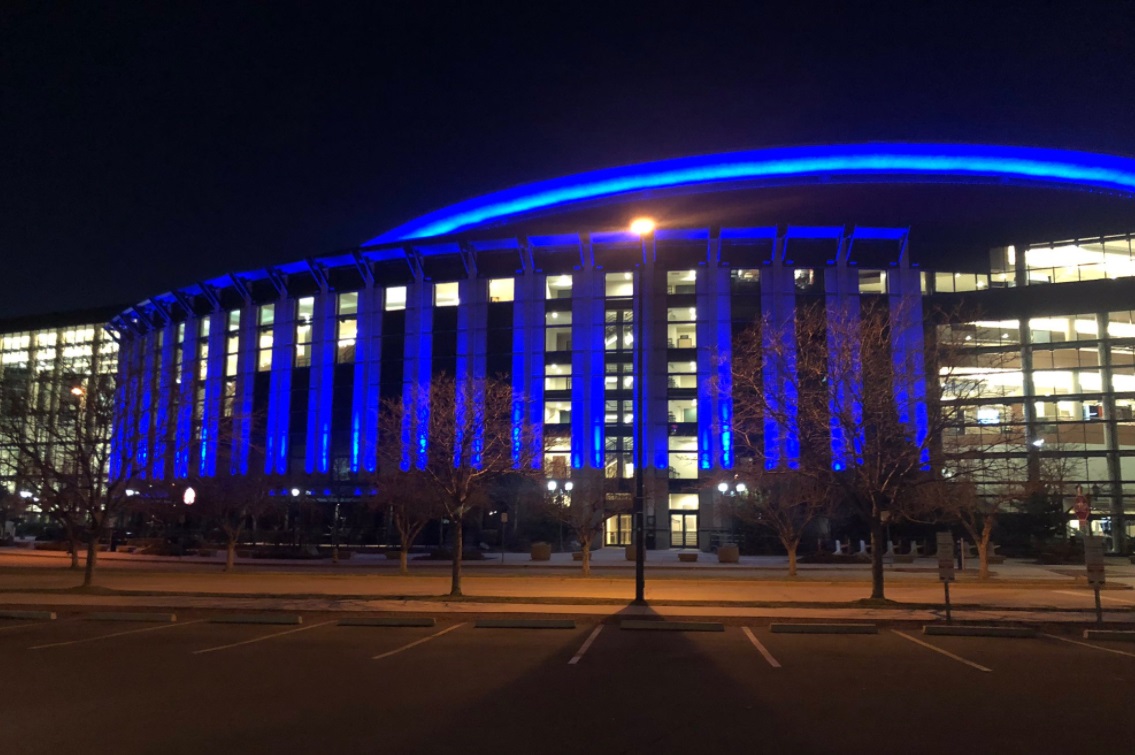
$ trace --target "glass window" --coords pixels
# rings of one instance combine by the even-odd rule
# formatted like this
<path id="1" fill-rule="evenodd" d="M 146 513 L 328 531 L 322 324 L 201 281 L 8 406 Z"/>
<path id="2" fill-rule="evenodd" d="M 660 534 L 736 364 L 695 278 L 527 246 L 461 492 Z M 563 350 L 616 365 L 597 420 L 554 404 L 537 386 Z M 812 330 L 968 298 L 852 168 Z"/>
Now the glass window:
<path id="1" fill-rule="evenodd" d="M 240 310 L 230 310 L 228 314 L 228 331 L 231 332 L 239 330 L 241 317 L 241 313 Z"/>
<path id="2" fill-rule="evenodd" d="M 568 275 L 562 275 L 558 276 L 549 276 L 546 281 L 546 299 L 557 299 L 570 298 L 572 291 L 572 276 Z"/>
<path id="3" fill-rule="evenodd" d="M 340 317 L 357 315 L 358 309 L 358 292 L 345 292 L 338 295 L 338 314 Z"/>
<path id="4" fill-rule="evenodd" d="M 816 279 L 814 270 L 806 268 L 794 269 L 794 281 L 796 290 L 802 292 L 811 291 L 815 285 Z"/>
<path id="5" fill-rule="evenodd" d="M 699 496 L 695 493 L 677 493 L 669 495 L 669 506 L 670 510 L 697 510 L 699 507 Z"/>
<path id="6" fill-rule="evenodd" d="M 514 299 L 514 287 L 515 283 L 513 278 L 502 278 L 489 280 L 489 298 L 490 302 L 512 302 Z"/>
<path id="7" fill-rule="evenodd" d="M 258 321 L 261 327 L 271 326 L 274 322 L 275 304 L 266 304 L 261 306 L 260 305 Z"/>
<path id="8" fill-rule="evenodd" d="M 314 297 L 305 297 L 299 299 L 297 303 L 297 321 L 301 323 L 309 323 L 312 321 L 314 312 Z"/>
<path id="9" fill-rule="evenodd" d="M 571 390 L 571 363 L 554 363 L 546 365 L 545 390 Z"/>
<path id="10" fill-rule="evenodd" d="M 860 269 L 858 272 L 858 284 L 860 293 L 871 294 L 886 294 L 887 274 L 885 270 L 868 270 Z"/>
<path id="11" fill-rule="evenodd" d="M 552 400 L 550 401 L 545 401 L 544 418 L 544 422 L 548 424 L 568 424 L 571 420 L 571 401 Z"/>
<path id="12" fill-rule="evenodd" d="M 406 309 L 407 293 L 407 288 L 404 286 L 386 287 L 385 294 L 384 310 L 389 311 L 399 311 Z"/>
<path id="13" fill-rule="evenodd" d="M 570 351 L 572 347 L 572 333 L 571 329 L 572 315 L 571 311 L 565 312 L 552 311 L 545 314 L 546 328 L 546 340 L 545 349 L 550 352 L 559 351 Z"/>
<path id="14" fill-rule="evenodd" d="M 453 307 L 458 306 L 460 302 L 459 295 L 459 283 L 454 282 L 448 283 L 437 283 L 434 287 L 434 305 L 437 307 Z"/>
<path id="15" fill-rule="evenodd" d="M 634 275 L 630 272 L 623 272 L 621 273 L 607 273 L 605 277 L 606 285 L 606 298 L 629 298 L 633 296 L 634 292 Z"/>
<path id="16" fill-rule="evenodd" d="M 669 399 L 667 402 L 668 418 L 668 422 L 673 423 L 693 423 L 697 422 L 697 398 L 690 398 L 688 399 Z"/>
<path id="17" fill-rule="evenodd" d="M 685 270 L 683 271 L 668 271 L 666 275 L 667 294 L 692 294 L 696 293 L 696 288 L 697 270 Z"/>

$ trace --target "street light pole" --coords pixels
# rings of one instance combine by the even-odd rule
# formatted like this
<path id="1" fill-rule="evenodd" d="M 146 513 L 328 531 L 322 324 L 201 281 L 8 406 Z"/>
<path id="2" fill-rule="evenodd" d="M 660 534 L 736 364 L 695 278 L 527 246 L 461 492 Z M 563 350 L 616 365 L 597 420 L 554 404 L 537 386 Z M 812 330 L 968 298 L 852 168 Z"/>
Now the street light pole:
<path id="1" fill-rule="evenodd" d="M 639 235 L 642 242 L 642 264 L 639 277 L 639 286 L 634 297 L 633 318 L 635 370 L 634 377 L 634 431 L 633 435 L 634 453 L 634 494 L 633 511 L 635 554 L 635 605 L 645 605 L 645 463 L 644 443 L 645 437 L 645 378 L 646 372 L 645 323 L 645 299 L 653 287 L 653 255 L 649 253 L 648 244 L 653 237 L 655 222 L 648 218 L 638 218 L 631 223 L 631 230 Z"/>

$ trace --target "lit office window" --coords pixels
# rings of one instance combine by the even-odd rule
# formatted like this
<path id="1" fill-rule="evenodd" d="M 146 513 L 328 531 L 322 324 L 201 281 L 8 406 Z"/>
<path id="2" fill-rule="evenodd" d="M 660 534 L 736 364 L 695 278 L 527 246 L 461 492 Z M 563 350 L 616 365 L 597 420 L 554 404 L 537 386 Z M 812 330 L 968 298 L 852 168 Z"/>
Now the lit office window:
<path id="1" fill-rule="evenodd" d="M 553 311 L 545 313 L 546 327 L 546 341 L 545 350 L 549 352 L 560 351 L 571 351 L 572 347 L 572 315 L 571 311 L 563 312 Z"/>
<path id="2" fill-rule="evenodd" d="M 673 295 L 684 294 L 692 294 L 696 293 L 696 288 L 697 270 L 684 270 L 682 271 L 667 271 L 666 278 L 667 294 Z"/>
<path id="3" fill-rule="evenodd" d="M 634 292 L 634 277 L 632 272 L 623 272 L 621 273 L 607 273 L 605 277 L 606 289 L 605 293 L 607 298 L 629 298 L 633 296 Z"/>
<path id="4" fill-rule="evenodd" d="M 572 368 L 570 363 L 555 363 L 546 365 L 545 390 L 551 391 L 571 389 L 571 380 Z"/>
<path id="5" fill-rule="evenodd" d="M 385 298 L 384 307 L 385 311 L 398 311 L 405 310 L 407 299 L 407 288 L 404 286 L 396 286 L 385 288 Z"/>
<path id="6" fill-rule="evenodd" d="M 336 362 L 342 364 L 353 363 L 355 358 L 357 331 L 358 292 L 347 292 L 339 295 L 338 300 L 337 335 L 337 341 Z"/>
<path id="7" fill-rule="evenodd" d="M 489 298 L 490 302 L 510 302 L 514 301 L 514 287 L 515 283 L 513 278 L 502 278 L 489 280 Z"/>
<path id="8" fill-rule="evenodd" d="M 669 348 L 693 348 L 697 347 L 696 334 L 696 307 L 679 307 L 667 309 L 667 344 Z"/>
<path id="9" fill-rule="evenodd" d="M 259 307 L 258 319 L 257 370 L 262 372 L 271 370 L 273 343 L 273 332 L 275 309 L 275 304 L 266 304 Z"/>
<path id="10" fill-rule="evenodd" d="M 545 401 L 544 408 L 544 422 L 547 424 L 569 424 L 571 420 L 571 402 L 564 400 L 551 400 Z"/>
<path id="11" fill-rule="evenodd" d="M 297 314 L 295 336 L 295 367 L 309 367 L 311 362 L 312 324 L 314 309 L 314 297 L 306 297 L 298 300 L 297 305 Z"/>
<path id="12" fill-rule="evenodd" d="M 570 298 L 572 294 L 572 276 L 568 275 L 560 275 L 558 276 L 549 276 L 546 280 L 546 299 L 561 299 Z"/>
<path id="13" fill-rule="evenodd" d="M 437 283 L 434 287 L 434 305 L 437 307 L 454 307 L 458 306 L 460 302 L 459 291 L 459 285 L 456 281 L 449 283 Z"/>

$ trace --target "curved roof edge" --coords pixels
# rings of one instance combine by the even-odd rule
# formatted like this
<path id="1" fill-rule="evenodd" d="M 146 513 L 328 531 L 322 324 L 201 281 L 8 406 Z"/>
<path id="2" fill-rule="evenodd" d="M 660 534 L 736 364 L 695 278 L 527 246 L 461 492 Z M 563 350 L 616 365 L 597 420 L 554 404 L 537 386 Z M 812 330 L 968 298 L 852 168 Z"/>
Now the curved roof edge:
<path id="1" fill-rule="evenodd" d="M 725 182 L 778 183 L 807 182 L 823 176 L 836 183 L 893 177 L 905 182 L 938 181 L 947 178 L 964 182 L 993 180 L 1111 192 L 1135 197 L 1135 159 L 1110 155 L 1067 150 L 1004 146 L 925 143 L 905 144 L 869 143 L 863 144 L 775 148 L 681 158 L 600 170 L 527 184 L 460 202 L 416 218 L 366 242 L 370 245 L 440 236 L 491 224 L 531 212 L 652 189 L 668 189 Z"/>

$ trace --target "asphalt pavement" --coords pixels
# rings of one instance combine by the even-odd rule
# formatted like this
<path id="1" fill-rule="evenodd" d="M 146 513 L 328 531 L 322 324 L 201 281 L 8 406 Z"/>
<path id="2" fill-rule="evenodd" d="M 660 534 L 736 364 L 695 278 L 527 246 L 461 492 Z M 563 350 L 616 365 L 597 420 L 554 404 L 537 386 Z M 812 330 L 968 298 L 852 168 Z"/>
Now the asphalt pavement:
<path id="1" fill-rule="evenodd" d="M 298 625 L 216 624 L 213 611 L 184 612 L 174 623 L 99 622 L 75 613 L 50 622 L 0 622 L 0 663 L 5 693 L 0 699 L 0 745 L 4 752 L 227 753 L 331 752 L 456 753 L 695 753 L 728 752 L 861 753 L 908 751 L 923 753 L 1130 753 L 1135 746 L 1126 719 L 1135 672 L 1135 645 L 1084 640 L 1069 631 L 1023 639 L 926 637 L 913 627 L 855 636 L 785 635 L 758 623 L 734 622 L 714 632 L 636 631 L 621 628 L 621 616 L 578 621 L 572 629 L 484 629 L 469 617 L 441 618 L 430 627 L 340 627 L 341 614 L 308 613 Z"/>

